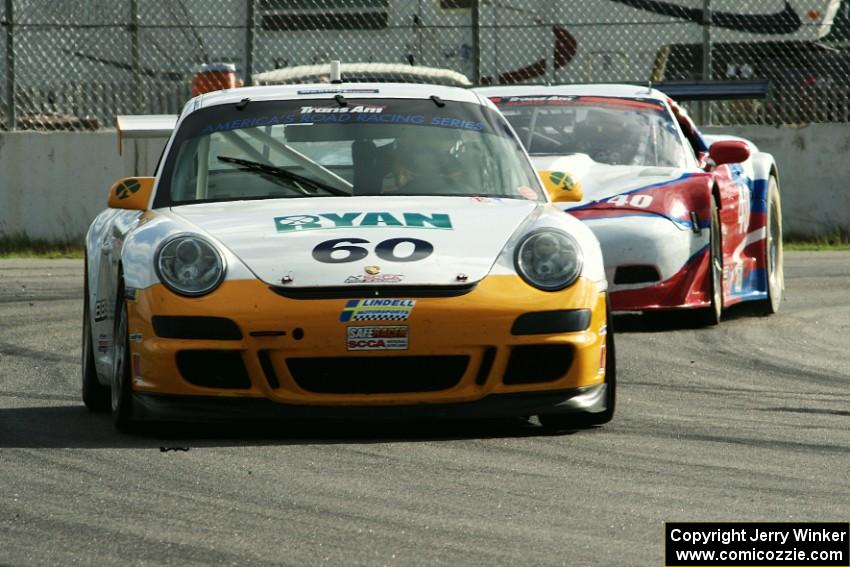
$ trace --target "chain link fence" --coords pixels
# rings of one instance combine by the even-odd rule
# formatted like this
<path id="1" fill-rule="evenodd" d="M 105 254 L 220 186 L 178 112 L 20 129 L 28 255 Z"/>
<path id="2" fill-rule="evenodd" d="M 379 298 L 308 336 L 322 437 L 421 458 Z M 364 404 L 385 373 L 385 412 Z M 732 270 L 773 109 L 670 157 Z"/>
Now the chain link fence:
<path id="1" fill-rule="evenodd" d="M 474 84 L 609 82 L 654 82 L 708 79 L 736 80 L 765 79 L 772 87 L 767 100 L 711 102 L 709 117 L 714 124 L 777 124 L 815 122 L 847 122 L 850 103 L 850 0 L 169 0 L 0 0 L 0 129 L 82 130 L 112 127 L 115 114 L 176 113 L 190 96 L 192 72 L 201 64 L 232 63 L 246 85 L 262 72 L 341 59 L 345 63 L 372 62 L 434 67 L 461 72 Z"/>

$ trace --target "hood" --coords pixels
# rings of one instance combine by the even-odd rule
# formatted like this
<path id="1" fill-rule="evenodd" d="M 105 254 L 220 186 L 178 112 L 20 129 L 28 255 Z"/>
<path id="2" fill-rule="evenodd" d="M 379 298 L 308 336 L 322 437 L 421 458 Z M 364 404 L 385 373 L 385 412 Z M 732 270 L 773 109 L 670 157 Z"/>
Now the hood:
<path id="1" fill-rule="evenodd" d="M 685 174 L 685 170 L 681 168 L 628 165 L 612 165 L 596 162 L 585 154 L 573 154 L 565 156 L 532 156 L 532 162 L 537 170 L 562 171 L 569 174 L 582 185 L 583 198 L 580 202 L 558 203 L 558 206 L 566 210 L 581 207 L 628 192 L 632 192 L 679 180 Z"/>
<path id="2" fill-rule="evenodd" d="M 279 285 L 285 276 L 292 277 L 291 287 L 331 287 L 347 285 L 458 285 L 458 274 L 467 275 L 466 283 L 476 282 L 486 276 L 510 237 L 530 214 L 545 204 L 532 201 L 470 197 L 387 197 L 369 196 L 263 200 L 187 205 L 172 208 L 173 215 L 211 236 L 236 256 L 261 280 L 271 285 Z"/>

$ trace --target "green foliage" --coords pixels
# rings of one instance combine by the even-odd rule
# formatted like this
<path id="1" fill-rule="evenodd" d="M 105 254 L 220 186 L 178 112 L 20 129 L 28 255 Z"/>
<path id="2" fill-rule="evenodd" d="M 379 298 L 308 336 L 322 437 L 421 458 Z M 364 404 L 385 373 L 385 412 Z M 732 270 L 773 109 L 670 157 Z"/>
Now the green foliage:
<path id="1" fill-rule="evenodd" d="M 817 236 L 803 236 L 792 234 L 786 234 L 783 242 L 785 250 L 800 251 L 841 250 L 845 251 L 850 250 L 850 229 L 835 229 L 833 232 Z"/>
<path id="2" fill-rule="evenodd" d="M 0 258 L 65 258 L 78 259 L 84 257 L 84 247 L 81 239 L 61 242 L 31 238 L 23 233 L 12 235 L 0 235 Z"/>

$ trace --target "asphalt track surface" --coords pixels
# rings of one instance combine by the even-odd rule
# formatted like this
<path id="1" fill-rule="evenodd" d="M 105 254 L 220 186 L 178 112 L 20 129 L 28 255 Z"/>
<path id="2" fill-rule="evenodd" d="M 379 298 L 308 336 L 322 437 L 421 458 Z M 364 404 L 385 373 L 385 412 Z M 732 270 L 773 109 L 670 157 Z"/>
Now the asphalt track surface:
<path id="1" fill-rule="evenodd" d="M 550 435 L 533 420 L 418 423 L 246 425 L 171 427 L 128 436 L 115 432 L 108 417 L 87 413 L 79 399 L 79 339 L 82 281 L 80 261 L 0 260 L 0 564 L 59 564 L 518 565 L 662 565 L 662 533 L 664 521 L 849 521 L 850 511 L 850 252 L 786 254 L 786 300 L 776 317 L 754 317 L 738 308 L 718 328 L 694 329 L 627 316 L 618 317 L 619 408 L 613 423 L 598 429 Z"/>

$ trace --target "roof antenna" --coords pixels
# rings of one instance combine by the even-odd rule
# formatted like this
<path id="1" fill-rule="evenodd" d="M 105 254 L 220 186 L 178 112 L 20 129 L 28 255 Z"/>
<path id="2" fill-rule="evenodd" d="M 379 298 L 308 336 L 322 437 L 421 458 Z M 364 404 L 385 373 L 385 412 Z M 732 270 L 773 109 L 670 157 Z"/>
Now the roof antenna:
<path id="1" fill-rule="evenodd" d="M 647 88 L 648 88 L 647 94 L 651 94 L 652 92 L 652 82 L 651 78 L 648 82 Z"/>
<path id="2" fill-rule="evenodd" d="M 342 84 L 341 73 L 341 66 L 339 60 L 332 60 L 330 63 L 330 83 L 335 84 Z"/>

